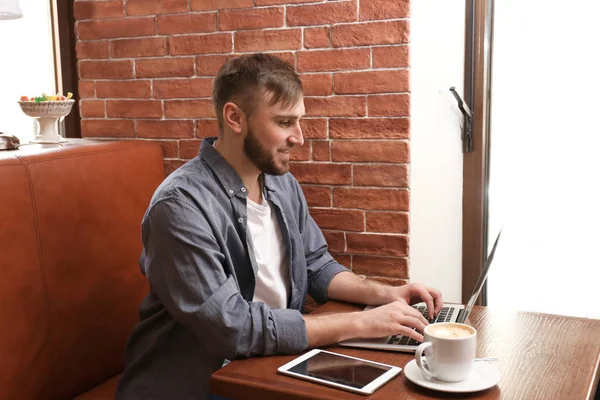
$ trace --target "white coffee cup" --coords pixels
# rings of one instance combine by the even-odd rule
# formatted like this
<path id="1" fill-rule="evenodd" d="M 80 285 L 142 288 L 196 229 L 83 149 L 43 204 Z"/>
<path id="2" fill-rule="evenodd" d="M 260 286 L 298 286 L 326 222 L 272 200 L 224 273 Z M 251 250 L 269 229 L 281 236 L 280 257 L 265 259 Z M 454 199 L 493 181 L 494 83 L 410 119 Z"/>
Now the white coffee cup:
<path id="1" fill-rule="evenodd" d="M 476 353 L 476 342 L 477 334 L 476 329 L 466 324 L 454 323 L 436 323 L 426 326 L 424 333 L 424 341 L 417 349 L 415 355 L 416 361 L 425 379 L 435 378 L 442 381 L 451 382 L 457 382 L 466 379 L 471 371 Z M 426 357 L 422 353 L 428 348 Z"/>

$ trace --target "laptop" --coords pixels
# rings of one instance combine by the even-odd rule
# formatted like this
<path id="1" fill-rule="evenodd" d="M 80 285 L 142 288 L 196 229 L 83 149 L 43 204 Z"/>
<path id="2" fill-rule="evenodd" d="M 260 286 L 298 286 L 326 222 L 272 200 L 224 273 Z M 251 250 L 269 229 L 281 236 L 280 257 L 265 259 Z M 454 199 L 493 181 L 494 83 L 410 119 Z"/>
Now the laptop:
<path id="1" fill-rule="evenodd" d="M 450 322 L 464 323 L 479 296 L 487 277 L 498 243 L 502 230 L 500 229 L 490 253 L 476 283 L 469 301 L 467 305 L 449 305 L 445 304 L 440 312 L 431 323 Z M 385 350 L 403 352 L 415 352 L 420 342 L 417 341 L 407 336 L 399 335 L 394 335 L 375 339 L 354 339 L 338 343 L 343 346 Z M 428 320 L 428 315 L 425 303 L 418 303 L 413 306 Z M 369 306 L 364 309 L 367 310 L 376 306 Z"/>

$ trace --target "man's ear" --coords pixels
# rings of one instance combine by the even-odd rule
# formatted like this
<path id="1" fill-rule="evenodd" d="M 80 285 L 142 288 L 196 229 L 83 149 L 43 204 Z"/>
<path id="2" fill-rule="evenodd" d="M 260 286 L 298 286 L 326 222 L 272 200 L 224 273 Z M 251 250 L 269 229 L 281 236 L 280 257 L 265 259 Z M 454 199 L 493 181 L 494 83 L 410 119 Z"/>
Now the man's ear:
<path id="1" fill-rule="evenodd" d="M 246 125 L 246 115 L 234 102 L 229 102 L 224 105 L 223 110 L 223 120 L 226 125 L 237 135 L 242 134 Z"/>

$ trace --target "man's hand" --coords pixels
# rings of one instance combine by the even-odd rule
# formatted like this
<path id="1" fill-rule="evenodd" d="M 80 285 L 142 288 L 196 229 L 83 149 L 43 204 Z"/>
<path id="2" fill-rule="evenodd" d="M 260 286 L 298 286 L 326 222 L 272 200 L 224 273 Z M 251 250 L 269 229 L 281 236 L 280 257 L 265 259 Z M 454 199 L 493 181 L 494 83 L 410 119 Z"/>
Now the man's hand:
<path id="1" fill-rule="evenodd" d="M 428 324 L 427 320 L 416 310 L 402 301 L 394 301 L 394 302 L 366 311 L 347 313 L 319 315 L 308 315 L 304 316 L 307 332 L 308 346 L 312 348 L 324 346 L 350 339 L 361 338 L 378 338 L 398 334 L 405 335 L 422 342 L 423 338 L 421 333 Z"/>
<path id="2" fill-rule="evenodd" d="M 398 334 L 408 336 L 422 343 L 424 339 L 422 335 L 425 326 L 429 324 L 427 320 L 423 317 L 421 313 L 403 301 L 400 300 L 360 313 L 360 323 L 364 325 L 363 329 L 365 334 L 360 337 L 367 338 L 375 338 Z M 413 330 L 415 327 L 417 331 Z"/>
<path id="3" fill-rule="evenodd" d="M 399 301 L 404 303 L 410 305 L 423 301 L 427 304 L 429 318 L 432 319 L 442 310 L 443 302 L 441 291 L 424 285 L 420 283 L 411 283 L 402 286 L 394 287 L 389 287 L 388 291 L 389 301 Z"/>

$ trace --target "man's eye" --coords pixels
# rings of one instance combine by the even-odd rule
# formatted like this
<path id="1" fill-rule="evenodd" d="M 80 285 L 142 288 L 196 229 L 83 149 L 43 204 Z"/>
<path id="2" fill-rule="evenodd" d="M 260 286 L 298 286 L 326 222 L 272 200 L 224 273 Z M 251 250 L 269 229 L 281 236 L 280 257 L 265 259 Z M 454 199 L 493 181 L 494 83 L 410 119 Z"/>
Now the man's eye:
<path id="1" fill-rule="evenodd" d="M 288 120 L 283 120 L 278 123 L 282 126 L 286 126 L 284 127 L 290 126 L 291 122 Z"/>

